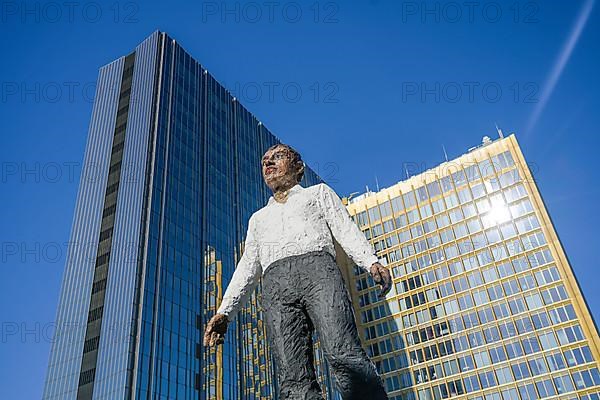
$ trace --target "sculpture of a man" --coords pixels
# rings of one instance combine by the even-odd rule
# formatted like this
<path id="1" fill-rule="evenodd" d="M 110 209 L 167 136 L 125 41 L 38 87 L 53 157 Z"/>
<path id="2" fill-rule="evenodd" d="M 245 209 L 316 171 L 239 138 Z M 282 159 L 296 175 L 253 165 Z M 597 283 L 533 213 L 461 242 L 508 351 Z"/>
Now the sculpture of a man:
<path id="1" fill-rule="evenodd" d="M 208 322 L 204 337 L 204 345 L 211 346 L 223 343 L 228 323 L 249 298 L 262 275 L 262 293 L 261 304 L 264 311 L 267 336 L 275 361 L 281 399 L 323 399 L 313 366 L 312 337 L 314 328 L 318 333 L 324 354 L 333 372 L 344 400 L 376 400 L 387 399 L 382 380 L 361 345 L 349 295 L 339 268 L 335 261 L 334 237 L 357 266 L 369 271 L 377 284 L 381 285 L 381 297 L 392 288 L 389 270 L 379 263 L 369 242 L 352 220 L 340 199 L 330 187 L 323 183 L 306 188 L 299 185 L 304 172 L 304 165 L 299 154 L 288 145 L 278 144 L 269 148 L 262 158 L 262 171 L 264 180 L 273 193 L 266 206 L 254 213 L 249 220 L 244 251 L 215 316 Z"/>

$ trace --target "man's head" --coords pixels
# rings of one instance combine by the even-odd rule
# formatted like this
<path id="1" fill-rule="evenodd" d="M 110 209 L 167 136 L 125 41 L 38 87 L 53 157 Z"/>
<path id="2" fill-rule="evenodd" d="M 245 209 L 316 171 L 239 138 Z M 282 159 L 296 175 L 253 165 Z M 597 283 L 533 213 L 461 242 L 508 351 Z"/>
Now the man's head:
<path id="1" fill-rule="evenodd" d="M 300 182 L 304 173 L 304 164 L 299 153 L 290 146 L 285 144 L 277 144 L 270 147 L 265 153 L 262 158 L 262 171 L 264 180 L 268 187 L 274 192 L 287 190 Z"/>

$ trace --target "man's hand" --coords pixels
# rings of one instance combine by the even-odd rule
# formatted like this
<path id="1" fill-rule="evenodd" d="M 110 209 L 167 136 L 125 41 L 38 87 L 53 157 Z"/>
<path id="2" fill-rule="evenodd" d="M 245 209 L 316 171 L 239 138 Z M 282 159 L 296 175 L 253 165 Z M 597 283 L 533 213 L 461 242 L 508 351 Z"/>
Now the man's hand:
<path id="1" fill-rule="evenodd" d="M 375 283 L 381 286 L 381 290 L 378 298 L 384 298 L 387 293 L 391 290 L 392 281 L 391 276 L 389 270 L 378 262 L 374 262 L 370 268 L 370 272 L 373 279 Z"/>
<path id="2" fill-rule="evenodd" d="M 224 343 L 224 338 L 227 328 L 229 321 L 226 315 L 220 314 L 215 314 L 210 320 L 207 325 L 204 335 L 204 346 L 215 346 Z"/>

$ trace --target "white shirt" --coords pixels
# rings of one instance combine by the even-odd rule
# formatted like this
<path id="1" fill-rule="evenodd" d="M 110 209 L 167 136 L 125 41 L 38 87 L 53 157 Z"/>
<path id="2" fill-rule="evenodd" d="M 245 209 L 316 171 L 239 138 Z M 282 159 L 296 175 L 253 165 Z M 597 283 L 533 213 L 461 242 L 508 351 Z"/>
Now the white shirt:
<path id="1" fill-rule="evenodd" d="M 258 283 L 259 279 L 273 262 L 285 257 L 304 254 L 313 251 L 324 250 L 335 256 L 335 252 L 332 235 L 356 265 L 367 271 L 372 264 L 378 261 L 372 247 L 364 235 L 352 220 L 347 210 L 335 192 L 327 184 L 323 183 L 306 188 L 298 184 L 291 188 L 285 203 L 279 203 L 271 196 L 267 205 L 254 213 L 249 220 L 244 251 L 226 291 L 217 313 L 232 316 L 245 304 Z"/>

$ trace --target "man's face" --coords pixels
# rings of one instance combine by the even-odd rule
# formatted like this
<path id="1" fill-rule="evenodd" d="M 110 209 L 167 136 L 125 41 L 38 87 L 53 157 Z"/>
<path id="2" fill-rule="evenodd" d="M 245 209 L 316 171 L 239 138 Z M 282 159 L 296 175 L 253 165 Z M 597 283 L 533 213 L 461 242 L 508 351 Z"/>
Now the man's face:
<path id="1" fill-rule="evenodd" d="M 297 183 L 295 175 L 296 171 L 295 167 L 292 163 L 292 158 L 290 152 L 284 147 L 278 146 L 265 153 L 262 159 L 262 172 L 264 180 L 268 187 L 273 191 L 289 189 Z"/>

